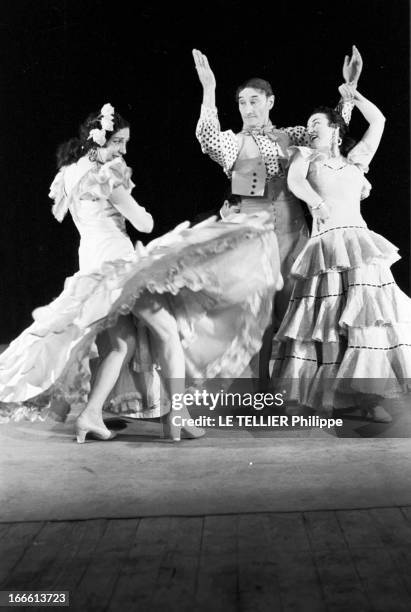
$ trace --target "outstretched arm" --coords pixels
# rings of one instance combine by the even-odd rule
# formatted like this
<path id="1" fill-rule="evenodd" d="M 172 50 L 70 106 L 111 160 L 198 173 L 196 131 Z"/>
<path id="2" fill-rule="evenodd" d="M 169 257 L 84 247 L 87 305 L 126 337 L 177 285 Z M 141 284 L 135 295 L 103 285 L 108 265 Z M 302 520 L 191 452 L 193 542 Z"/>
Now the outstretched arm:
<path id="1" fill-rule="evenodd" d="M 206 56 L 198 50 L 194 49 L 193 54 L 195 65 L 200 82 L 203 88 L 203 99 L 200 117 L 196 129 L 196 136 L 201 146 L 202 151 L 223 167 L 225 172 L 229 176 L 238 154 L 239 146 L 237 139 L 232 131 L 221 131 L 219 120 L 215 103 L 215 95 L 216 81 Z"/>

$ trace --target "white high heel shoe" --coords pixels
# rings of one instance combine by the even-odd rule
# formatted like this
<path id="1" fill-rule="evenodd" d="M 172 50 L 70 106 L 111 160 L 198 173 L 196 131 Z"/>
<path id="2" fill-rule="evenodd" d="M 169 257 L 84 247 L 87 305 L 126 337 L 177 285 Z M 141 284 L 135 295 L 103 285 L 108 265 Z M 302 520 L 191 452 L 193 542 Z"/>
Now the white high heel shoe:
<path id="1" fill-rule="evenodd" d="M 87 434 L 94 439 L 102 441 L 106 441 L 114 439 L 117 434 L 104 427 L 100 426 L 94 424 L 86 418 L 80 416 L 76 422 L 76 430 L 75 434 L 77 443 L 81 444 L 85 442 Z"/>
<path id="2" fill-rule="evenodd" d="M 388 423 L 392 422 L 392 417 L 382 406 L 378 405 L 371 408 L 365 408 L 361 410 L 362 416 L 368 420 L 375 422 L 384 423 Z"/>
<path id="3" fill-rule="evenodd" d="M 197 439 L 203 437 L 206 433 L 204 429 L 200 427 L 187 425 L 183 426 L 179 426 L 175 425 L 172 421 L 172 417 L 169 416 L 170 413 L 166 415 L 162 423 L 163 429 L 163 438 L 172 440 L 174 442 L 179 442 L 183 439 Z"/>

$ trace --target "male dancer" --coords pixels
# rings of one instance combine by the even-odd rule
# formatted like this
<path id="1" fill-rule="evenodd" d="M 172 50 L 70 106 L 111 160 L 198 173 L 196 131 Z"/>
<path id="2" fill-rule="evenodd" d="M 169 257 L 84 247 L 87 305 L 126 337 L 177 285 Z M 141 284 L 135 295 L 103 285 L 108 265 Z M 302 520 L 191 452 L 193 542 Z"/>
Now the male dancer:
<path id="1" fill-rule="evenodd" d="M 268 117 L 275 100 L 271 86 L 267 81 L 257 78 L 250 79 L 238 88 L 236 97 L 243 122 L 243 130 L 237 134 L 230 130 L 221 132 L 215 101 L 216 80 L 206 56 L 198 50 L 192 50 L 198 76 L 203 88 L 203 100 L 196 135 L 203 151 L 223 167 L 224 171 L 231 180 L 231 192 L 240 201 L 233 207 L 225 204 L 220 212 L 224 219 L 234 211 L 249 214 L 264 210 L 271 211 L 271 219 L 278 242 L 284 287 L 275 294 L 272 323 L 265 333 L 260 356 L 259 370 L 260 382 L 263 386 L 269 382 L 269 363 L 274 332 L 285 314 L 293 286 L 290 270 L 295 260 L 307 241 L 309 233 L 302 204 L 287 188 L 286 173 L 289 146 L 309 146 L 310 141 L 307 129 L 303 126 L 276 129 Z M 345 56 L 343 67 L 343 78 L 356 87 L 362 68 L 362 60 L 359 52 L 354 45 L 351 58 Z M 340 101 L 339 109 L 348 125 L 353 105 L 350 101 Z"/>

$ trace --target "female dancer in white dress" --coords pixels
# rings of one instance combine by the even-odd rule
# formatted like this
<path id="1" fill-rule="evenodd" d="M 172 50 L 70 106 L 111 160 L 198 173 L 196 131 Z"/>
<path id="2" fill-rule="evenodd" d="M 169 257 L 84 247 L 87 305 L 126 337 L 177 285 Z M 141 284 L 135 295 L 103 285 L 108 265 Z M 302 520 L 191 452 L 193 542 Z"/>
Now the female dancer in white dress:
<path id="1" fill-rule="evenodd" d="M 336 112 L 328 108 L 321 108 L 309 118 L 308 125 L 312 148 L 295 146 L 288 176 L 288 184 L 293 193 L 308 204 L 313 216 L 313 230 L 311 238 L 294 263 L 292 273 L 296 281 L 287 312 L 276 336 L 272 382 L 276 385 L 289 381 L 290 398 L 320 411 L 360 405 L 366 417 L 374 421 L 389 422 L 392 418 L 381 405 L 382 399 L 395 396 L 408 389 L 411 376 L 411 300 L 397 287 L 389 267 L 399 259 L 398 249 L 384 238 L 368 229 L 360 210 L 360 200 L 369 194 L 370 186 L 364 175 L 377 149 L 384 129 L 385 119 L 377 107 L 349 85 L 344 85 L 339 88 L 342 95 L 351 99 L 370 125 L 360 141 L 346 154 L 346 126 Z"/>
<path id="2" fill-rule="evenodd" d="M 104 441 L 113 437 L 102 420 L 103 406 L 140 417 L 162 416 L 170 438 L 199 437 L 204 431 L 183 422 L 189 416 L 186 409 L 178 410 L 180 426 L 175 425 L 172 401 L 175 393 L 184 393 L 186 369 L 191 377 L 232 377 L 240 374 L 261 343 L 262 331 L 270 316 L 270 296 L 279 268 L 275 261 L 276 246 L 263 222 L 257 219 L 246 226 L 211 222 L 189 229 L 186 223 L 137 253 L 125 231 L 126 218 L 141 232 L 151 232 L 153 225 L 152 216 L 131 197 L 131 172 L 123 160 L 130 134 L 128 124 L 106 103 L 99 114 L 90 117 L 81 127 L 79 137 L 61 146 L 58 152 L 60 170 L 52 185 L 50 195 L 54 200 L 53 213 L 60 222 L 69 210 L 80 235 L 80 271 L 66 281 L 62 294 L 49 305 L 34 311 L 34 323 L 18 337 L 0 357 L 0 414 L 4 420 L 24 418 L 36 419 L 77 406 L 82 410 L 76 424 L 78 442 L 84 442 L 87 432 Z M 96 356 L 95 341 L 96 337 L 101 361 L 90 391 L 90 359 Z M 161 402 L 155 397 L 158 363 L 168 400 Z M 243 274 L 250 274 L 258 264 L 260 272 L 252 285 L 244 287 Z"/>

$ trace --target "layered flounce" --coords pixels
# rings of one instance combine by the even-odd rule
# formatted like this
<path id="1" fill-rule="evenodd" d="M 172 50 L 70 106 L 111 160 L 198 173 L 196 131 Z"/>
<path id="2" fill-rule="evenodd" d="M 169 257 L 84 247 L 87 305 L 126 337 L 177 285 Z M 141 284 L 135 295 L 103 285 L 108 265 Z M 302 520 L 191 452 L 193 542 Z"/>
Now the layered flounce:
<path id="1" fill-rule="evenodd" d="M 389 266 L 400 259 L 397 248 L 382 236 L 370 230 L 365 226 L 342 226 L 329 228 L 313 236 L 305 248 L 296 259 L 291 272 L 293 276 L 306 279 L 333 270 L 339 271 L 359 267 L 365 264 L 378 263 L 384 263 Z"/>
<path id="2" fill-rule="evenodd" d="M 194 378 L 234 377 L 240 374 L 261 345 L 262 334 L 271 317 L 272 297 L 279 266 L 275 239 L 271 230 L 260 223 L 242 225 L 213 222 L 170 234 L 148 245 L 144 256 L 136 256 L 135 261 L 119 260 L 105 264 L 98 272 L 84 275 L 79 273 L 66 280 L 63 292 L 50 305 L 35 310 L 33 324 L 18 337 L 0 357 L 0 411 L 4 418 L 43 418 L 49 411 L 62 418 L 69 407 L 86 403 L 90 385 L 90 360 L 95 354 L 95 340 L 99 332 L 115 324 L 119 316 L 132 313 L 141 298 L 146 300 L 148 295 L 164 297 L 167 306 L 176 317 L 184 348 L 188 375 Z M 136 358 L 135 369 L 145 372 L 151 371 L 156 362 L 152 354 L 140 355 Z"/>
<path id="3" fill-rule="evenodd" d="M 312 238 L 294 264 L 293 271 L 297 278 L 290 302 L 273 347 L 273 384 L 286 386 L 290 398 L 317 409 L 338 408 L 356 405 L 359 393 L 376 398 L 397 396 L 411 388 L 411 300 L 396 284 L 389 268 L 390 263 L 398 258 L 397 249 L 384 238 L 364 227 L 336 229 Z"/>

